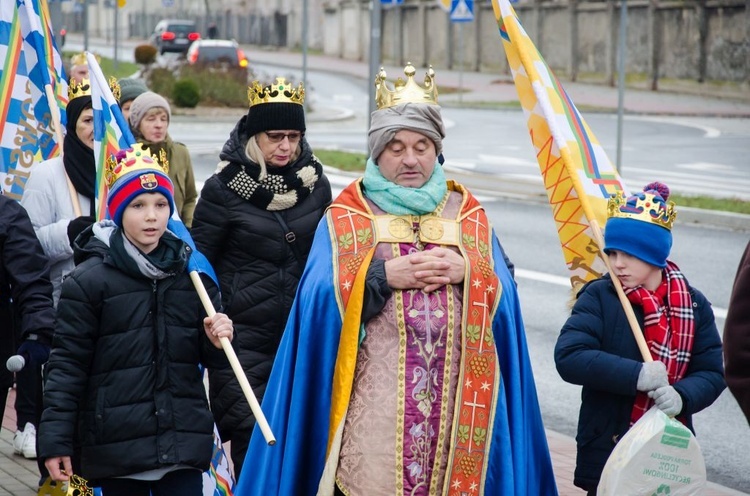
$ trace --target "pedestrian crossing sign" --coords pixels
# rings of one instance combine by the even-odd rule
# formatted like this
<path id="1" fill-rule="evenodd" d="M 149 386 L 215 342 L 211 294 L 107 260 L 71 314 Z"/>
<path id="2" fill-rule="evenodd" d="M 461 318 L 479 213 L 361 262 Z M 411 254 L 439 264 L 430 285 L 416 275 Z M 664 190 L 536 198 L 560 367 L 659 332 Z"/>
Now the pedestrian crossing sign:
<path id="1" fill-rule="evenodd" d="M 473 10 L 474 4 L 474 0 L 451 0 L 450 20 L 454 22 L 470 22 L 474 20 L 474 14 Z"/>

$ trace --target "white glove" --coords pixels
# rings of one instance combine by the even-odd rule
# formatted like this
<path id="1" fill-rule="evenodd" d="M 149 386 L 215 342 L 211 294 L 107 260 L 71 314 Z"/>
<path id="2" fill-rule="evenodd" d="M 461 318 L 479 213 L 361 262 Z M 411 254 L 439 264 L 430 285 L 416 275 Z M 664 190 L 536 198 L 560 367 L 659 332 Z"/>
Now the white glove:
<path id="1" fill-rule="evenodd" d="M 655 360 L 650 362 L 644 362 L 638 376 L 637 383 L 637 390 L 645 392 L 652 391 L 665 386 L 669 385 L 668 377 L 665 364 L 659 360 Z"/>
<path id="2" fill-rule="evenodd" d="M 682 411 L 683 406 L 683 402 L 678 392 L 671 386 L 665 386 L 652 391 L 648 392 L 648 396 L 654 400 L 657 407 L 670 417 L 674 417 Z"/>

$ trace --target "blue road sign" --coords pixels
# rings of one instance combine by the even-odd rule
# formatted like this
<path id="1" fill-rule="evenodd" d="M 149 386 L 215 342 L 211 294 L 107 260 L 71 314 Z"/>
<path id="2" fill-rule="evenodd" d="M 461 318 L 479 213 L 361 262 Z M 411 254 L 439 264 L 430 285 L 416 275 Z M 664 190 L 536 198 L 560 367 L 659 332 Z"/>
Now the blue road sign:
<path id="1" fill-rule="evenodd" d="M 474 20 L 474 0 L 452 0 L 451 5 L 450 18 L 452 22 L 470 22 Z"/>
<path id="2" fill-rule="evenodd" d="M 403 0 L 381 0 L 381 3 L 386 6 L 400 5 L 405 1 Z"/>

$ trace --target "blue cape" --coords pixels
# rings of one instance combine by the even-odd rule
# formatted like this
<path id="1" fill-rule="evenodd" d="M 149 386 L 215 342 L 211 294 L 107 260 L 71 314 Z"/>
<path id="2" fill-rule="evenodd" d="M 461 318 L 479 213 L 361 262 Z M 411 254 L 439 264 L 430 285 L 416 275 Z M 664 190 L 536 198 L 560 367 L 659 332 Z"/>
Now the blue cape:
<path id="1" fill-rule="evenodd" d="M 267 445 L 258 427 L 254 430 L 241 475 L 235 490 L 235 496 L 298 495 L 315 495 L 323 471 L 328 438 L 333 376 L 343 318 L 336 304 L 331 238 L 325 216 L 318 226 L 313 245 L 274 364 L 262 405 L 277 442 L 273 447 Z M 515 283 L 504 262 L 498 240 L 493 234 L 494 268 L 502 283 L 503 291 L 493 323 L 493 329 L 502 375 L 485 485 L 486 495 L 556 495 L 557 491 L 527 348 Z"/>

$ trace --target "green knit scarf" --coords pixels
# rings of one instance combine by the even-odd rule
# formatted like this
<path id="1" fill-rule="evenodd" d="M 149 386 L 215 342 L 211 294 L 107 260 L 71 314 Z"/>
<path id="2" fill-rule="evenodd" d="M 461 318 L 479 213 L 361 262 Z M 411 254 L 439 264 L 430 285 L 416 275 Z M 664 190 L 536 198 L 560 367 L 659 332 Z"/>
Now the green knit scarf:
<path id="1" fill-rule="evenodd" d="M 363 181 L 366 196 L 385 212 L 395 215 L 423 215 L 434 211 L 443 199 L 447 191 L 446 180 L 442 166 L 436 162 L 432 175 L 426 183 L 420 188 L 403 187 L 388 180 L 382 175 L 378 166 L 369 158 L 367 163 Z"/>

